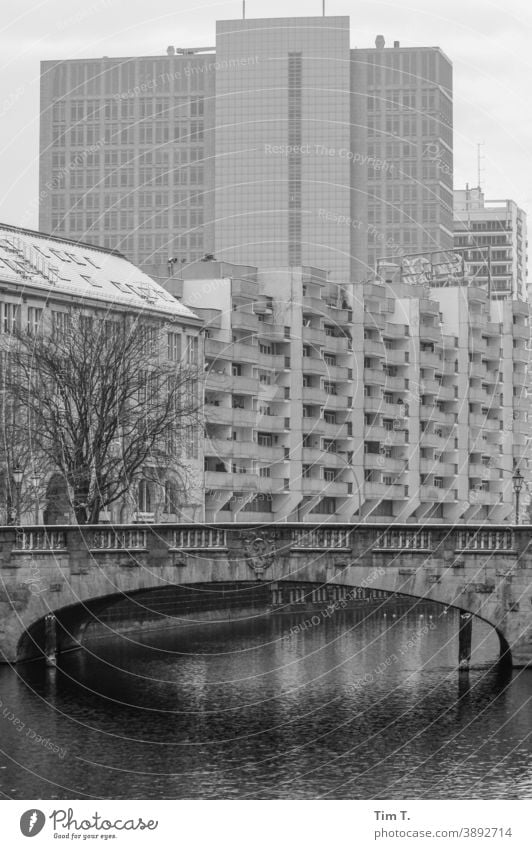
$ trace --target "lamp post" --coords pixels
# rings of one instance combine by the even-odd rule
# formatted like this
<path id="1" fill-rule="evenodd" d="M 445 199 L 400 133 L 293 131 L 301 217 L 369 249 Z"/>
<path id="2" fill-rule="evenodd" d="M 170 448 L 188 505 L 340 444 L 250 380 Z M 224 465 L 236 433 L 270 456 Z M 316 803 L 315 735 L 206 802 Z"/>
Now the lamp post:
<path id="1" fill-rule="evenodd" d="M 40 479 L 38 475 L 34 474 L 32 478 L 32 483 L 34 491 L 35 501 L 35 525 L 39 524 L 39 487 Z"/>
<path id="2" fill-rule="evenodd" d="M 15 523 L 18 525 L 20 522 L 20 501 L 21 487 L 23 476 L 23 472 L 17 463 L 13 470 L 12 475 L 15 485 L 15 498 L 16 496 L 15 505 Z"/>
<path id="3" fill-rule="evenodd" d="M 524 482 L 524 478 L 520 472 L 519 467 L 517 467 L 512 477 L 514 493 L 515 493 L 515 525 L 519 524 L 519 505 L 520 493 Z"/>

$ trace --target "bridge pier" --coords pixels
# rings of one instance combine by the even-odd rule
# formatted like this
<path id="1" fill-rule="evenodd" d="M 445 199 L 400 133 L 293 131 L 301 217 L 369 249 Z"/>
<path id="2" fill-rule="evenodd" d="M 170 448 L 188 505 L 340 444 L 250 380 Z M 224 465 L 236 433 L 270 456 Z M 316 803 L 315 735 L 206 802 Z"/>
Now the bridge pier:
<path id="1" fill-rule="evenodd" d="M 459 644 L 459 670 L 464 671 L 469 670 L 471 658 L 472 632 L 472 628 L 473 618 L 472 614 L 460 608 Z"/>
<path id="2" fill-rule="evenodd" d="M 57 620 L 54 614 L 50 613 L 45 618 L 44 654 L 46 665 L 55 667 L 57 660 Z"/>

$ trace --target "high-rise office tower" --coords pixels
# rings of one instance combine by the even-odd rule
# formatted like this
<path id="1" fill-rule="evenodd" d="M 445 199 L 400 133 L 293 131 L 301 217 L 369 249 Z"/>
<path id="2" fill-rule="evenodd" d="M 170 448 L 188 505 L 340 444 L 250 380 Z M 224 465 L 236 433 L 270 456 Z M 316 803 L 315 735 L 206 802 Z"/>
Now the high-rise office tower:
<path id="1" fill-rule="evenodd" d="M 244 75 L 238 66 L 218 75 L 216 93 L 216 208 L 215 253 L 232 262 L 254 257 L 258 265 L 297 266 L 304 262 L 344 277 L 349 273 L 350 241 L 350 168 L 348 155 L 350 150 L 350 54 L 348 17 L 308 17 L 219 21 L 217 25 L 217 60 L 226 65 L 231 59 L 256 57 Z"/>
<path id="2" fill-rule="evenodd" d="M 454 245 L 463 254 L 468 266 L 468 270 L 476 285 L 488 288 L 493 299 L 511 298 L 527 299 L 527 225 L 526 214 L 512 199 L 486 200 L 481 188 L 468 188 L 454 191 Z"/>
<path id="3" fill-rule="evenodd" d="M 386 47 L 384 36 L 377 36 L 374 49 L 353 49 L 352 93 L 358 116 L 366 130 L 367 148 L 360 152 L 366 156 L 367 175 L 368 264 L 372 268 L 380 257 L 396 258 L 408 253 L 451 250 L 453 246 L 453 192 L 452 64 L 438 47 L 407 48 L 394 41 L 392 47 Z"/>
<path id="4" fill-rule="evenodd" d="M 40 230 L 118 249 L 144 267 L 165 263 L 170 255 L 191 261 L 204 255 L 205 232 L 211 227 L 214 177 L 212 116 L 216 57 L 212 53 L 180 52 L 170 47 L 164 57 L 86 59 L 42 63 L 41 84 L 40 177 Z"/>
<path id="5" fill-rule="evenodd" d="M 452 248 L 452 66 L 438 48 L 386 48 L 380 36 L 375 49 L 349 49 L 349 17 L 319 17 L 251 19 L 218 22 L 215 48 L 168 49 L 168 56 L 47 62 L 42 65 L 40 211 L 41 229 L 119 249 L 150 272 L 173 256 L 179 264 L 193 262 L 207 252 L 227 261 L 265 267 L 312 266 L 326 270 L 332 279 L 365 280 L 379 257 Z"/>

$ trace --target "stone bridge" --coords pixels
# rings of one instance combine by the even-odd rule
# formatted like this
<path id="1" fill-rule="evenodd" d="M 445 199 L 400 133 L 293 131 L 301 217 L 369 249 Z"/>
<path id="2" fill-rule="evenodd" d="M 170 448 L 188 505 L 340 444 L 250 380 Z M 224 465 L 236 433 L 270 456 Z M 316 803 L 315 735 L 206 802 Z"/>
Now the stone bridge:
<path id="1" fill-rule="evenodd" d="M 349 588 L 368 587 L 452 606 L 490 622 L 499 635 L 502 655 L 516 667 L 532 664 L 532 526 L 459 525 L 337 524 L 284 523 L 269 527 L 237 523 L 209 525 L 43 526 L 0 529 L 0 659 L 8 663 L 45 656 L 53 663 L 56 653 L 81 646 L 86 626 L 100 620 L 123 600 L 148 599 L 151 593 L 179 592 L 179 610 L 186 613 L 187 600 L 208 599 L 195 621 L 213 618 L 213 606 L 231 607 L 231 615 L 246 615 L 246 607 L 283 607 L 283 587 L 312 587 L 315 599 L 341 599 Z M 460 653 L 462 665 L 467 665 L 471 616 L 463 616 Z M 240 609 L 232 603 L 241 588 Z"/>

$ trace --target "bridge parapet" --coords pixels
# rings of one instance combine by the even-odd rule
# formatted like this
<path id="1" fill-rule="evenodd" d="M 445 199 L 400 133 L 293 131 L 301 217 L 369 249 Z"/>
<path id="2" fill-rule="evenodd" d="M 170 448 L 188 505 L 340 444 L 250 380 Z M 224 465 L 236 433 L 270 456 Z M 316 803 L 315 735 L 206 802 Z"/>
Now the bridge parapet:
<path id="1" fill-rule="evenodd" d="M 272 526 L 222 523 L 207 525 L 171 525 L 71 526 L 0 528 L 0 649 L 7 660 L 15 660 L 20 633 L 51 611 L 152 587 L 233 581 L 304 581 L 325 585 L 368 586 L 450 604 L 486 619 L 497 629 L 501 638 L 511 647 L 514 662 L 532 663 L 532 530 L 531 526 L 351 524 L 284 523 Z"/>

